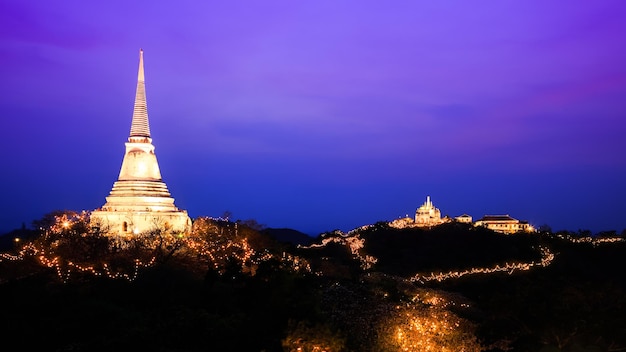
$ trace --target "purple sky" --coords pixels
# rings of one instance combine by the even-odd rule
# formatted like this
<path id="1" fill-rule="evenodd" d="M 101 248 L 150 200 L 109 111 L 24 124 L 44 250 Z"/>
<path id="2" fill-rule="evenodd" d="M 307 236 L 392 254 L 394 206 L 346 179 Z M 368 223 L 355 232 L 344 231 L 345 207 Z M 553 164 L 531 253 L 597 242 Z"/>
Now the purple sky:
<path id="1" fill-rule="evenodd" d="M 623 230 L 626 226 L 626 3 L 622 1 L 372 1 L 103 1 L 43 1 L 5 0 L 0 3 L 0 230 L 8 231 L 56 209 L 93 209 L 102 206 L 119 172 L 132 115 L 139 47 L 144 49 L 148 108 L 153 140 L 163 176 L 179 207 L 187 209 L 192 217 L 232 212 L 235 219 L 254 219 L 270 227 L 292 227 L 311 234 L 338 228 L 344 230 L 413 213 L 429 194 L 442 213 L 454 216 L 466 213 L 478 218 L 486 214 L 504 214 L 560 229 Z"/>

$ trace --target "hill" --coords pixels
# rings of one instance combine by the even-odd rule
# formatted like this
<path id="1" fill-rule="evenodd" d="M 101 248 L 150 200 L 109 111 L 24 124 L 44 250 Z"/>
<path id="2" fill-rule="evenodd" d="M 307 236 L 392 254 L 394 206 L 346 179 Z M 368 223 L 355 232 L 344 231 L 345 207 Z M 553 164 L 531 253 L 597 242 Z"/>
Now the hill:
<path id="1" fill-rule="evenodd" d="M 0 301 L 5 302 L 0 323 L 7 344 L 42 350 L 103 351 L 115 350 L 195 351 L 214 350 L 253 351 L 313 351 L 316 347 L 332 351 L 460 350 L 471 351 L 596 351 L 626 348 L 626 280 L 622 274 L 626 261 L 626 243 L 620 238 L 604 242 L 591 238 L 580 239 L 550 234 L 503 235 L 457 223 L 429 229 L 393 229 L 381 223 L 347 233 L 324 233 L 307 245 L 285 246 L 279 239 L 302 238 L 296 231 L 281 229 L 259 230 L 244 225 L 204 218 L 196 219 L 193 233 L 186 237 L 174 237 L 157 232 L 123 242 L 102 238 L 86 229 L 78 217 L 70 226 L 52 227 L 38 237 L 0 257 Z"/>
<path id="2" fill-rule="evenodd" d="M 267 235 L 276 240 L 281 242 L 288 243 L 296 245 L 307 245 L 312 242 L 313 238 L 306 234 L 296 230 L 287 228 L 265 228 L 260 232 Z"/>

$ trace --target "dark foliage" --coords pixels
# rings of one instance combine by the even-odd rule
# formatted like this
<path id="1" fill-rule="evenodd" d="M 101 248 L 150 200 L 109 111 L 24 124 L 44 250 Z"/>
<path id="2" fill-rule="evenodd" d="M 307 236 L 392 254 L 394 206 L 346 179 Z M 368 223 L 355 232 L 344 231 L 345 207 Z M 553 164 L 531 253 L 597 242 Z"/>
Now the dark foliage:
<path id="1" fill-rule="evenodd" d="M 171 263 L 147 271 L 136 281 L 131 283 L 101 279 L 63 284 L 56 282 L 46 273 L 2 285 L 0 297 L 4 305 L 0 328 L 4 337 L 4 343 L 30 350 L 110 351 L 115 350 L 192 351 L 214 350 L 229 351 L 281 351 L 281 340 L 290 319 L 313 319 L 317 316 L 316 291 L 314 281 L 285 272 L 273 276 L 270 284 L 264 280 L 248 277 L 235 280 L 225 274 L 211 284 L 198 280 Z"/>
<path id="2" fill-rule="evenodd" d="M 235 227 L 233 223 L 207 223 L 206 240 L 214 245 L 244 240 L 253 248 L 305 257 L 313 273 L 288 269 L 280 255 L 260 262 L 254 272 L 245 270 L 237 259 L 238 247 L 231 254 L 221 253 L 211 262 L 200 261 L 183 249 L 176 251 L 163 247 L 156 265 L 143 271 L 134 282 L 85 275 L 62 283 L 54 269 L 43 267 L 32 258 L 17 262 L 7 260 L 0 262 L 0 300 L 3 305 L 0 327 L 5 345 L 18 346 L 20 350 L 75 351 L 145 350 L 162 351 L 284 351 L 296 343 L 321 344 L 346 351 L 371 351 L 381 347 L 381 335 L 400 306 L 422 315 L 430 312 L 428 304 L 416 302 L 415 297 L 431 294 L 457 304 L 437 307 L 431 311 L 445 310 L 464 323 L 462 339 L 475 333 L 487 351 L 604 351 L 626 349 L 626 277 L 622 274 L 626 263 L 626 244 L 573 243 L 556 235 L 503 235 L 461 224 L 449 224 L 428 230 L 414 229 L 397 230 L 380 223 L 359 233 L 364 242 L 363 253 L 377 257 L 378 261 L 371 269 L 363 270 L 351 249 L 339 241 L 307 249 L 281 244 L 262 230 L 239 222 L 236 232 L 224 231 Z M 470 276 L 438 283 L 416 284 L 401 279 L 417 273 L 538 260 L 538 245 L 549 246 L 558 256 L 549 267 L 520 272 Z M 35 241 L 49 240 L 57 244 L 57 251 L 86 262 L 90 261 L 111 244 L 96 236 L 76 236 L 82 229 L 68 227 L 59 232 L 59 239 L 45 235 Z M 134 256 L 142 253 L 141 246 L 130 246 Z M 317 239 L 317 243 L 336 235 L 330 233 Z"/>
<path id="3" fill-rule="evenodd" d="M 480 266 L 490 266 L 495 264 L 516 261 L 531 261 L 540 258 L 536 247 L 541 243 L 539 236 L 521 233 L 514 236 L 503 235 L 483 228 L 474 228 L 467 224 L 455 223 L 441 225 L 429 230 L 417 228 L 398 229 L 392 228 L 376 227 L 365 231 L 360 235 L 366 239 L 367 253 L 379 259 L 375 269 L 388 273 L 405 276 L 421 272 L 457 270 Z"/>
<path id="4" fill-rule="evenodd" d="M 499 339 L 512 341 L 511 347 L 516 351 L 574 351 L 597 351 L 618 350 L 626 348 L 626 278 L 623 274 L 623 269 L 626 265 L 626 243 L 607 244 L 595 247 L 590 244 L 574 244 L 553 238 L 549 243 L 558 254 L 557 260 L 547 268 L 511 275 L 494 275 L 451 281 L 437 285 L 438 288 L 462 293 L 477 304 L 479 309 L 484 313 L 479 334 L 488 343 Z"/>

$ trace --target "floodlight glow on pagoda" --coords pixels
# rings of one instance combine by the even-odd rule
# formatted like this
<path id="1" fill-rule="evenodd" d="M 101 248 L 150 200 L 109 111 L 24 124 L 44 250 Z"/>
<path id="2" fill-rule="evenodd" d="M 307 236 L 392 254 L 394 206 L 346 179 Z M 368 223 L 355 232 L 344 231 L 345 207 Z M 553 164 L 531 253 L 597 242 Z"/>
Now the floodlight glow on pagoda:
<path id="1" fill-rule="evenodd" d="M 138 75 L 136 93 L 129 137 L 125 145 L 125 152 L 118 179 L 114 184 L 104 206 L 91 214 L 91 226 L 99 228 L 110 234 L 126 234 L 130 235 L 157 230 L 165 230 L 175 233 L 188 232 L 192 223 L 186 211 L 176 207 L 167 187 L 162 179 L 151 136 L 147 110 L 143 54 L 143 50 L 140 51 Z"/>

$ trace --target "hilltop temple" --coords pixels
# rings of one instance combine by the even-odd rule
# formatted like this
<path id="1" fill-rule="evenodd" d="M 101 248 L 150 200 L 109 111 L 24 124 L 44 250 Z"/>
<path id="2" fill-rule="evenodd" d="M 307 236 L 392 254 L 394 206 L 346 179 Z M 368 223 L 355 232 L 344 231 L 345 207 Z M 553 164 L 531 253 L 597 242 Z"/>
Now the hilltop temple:
<path id="1" fill-rule="evenodd" d="M 125 153 L 118 178 L 106 200 L 105 205 L 91 213 L 91 226 L 98 227 L 108 234 L 125 234 L 129 235 L 143 233 L 155 230 L 162 230 L 173 233 L 187 232 L 191 226 L 191 221 L 186 211 L 178 209 L 174 204 L 174 200 L 162 178 L 152 142 L 149 125 L 146 100 L 143 58 L 143 51 L 140 50 L 138 77 L 130 134 L 125 145 Z"/>
<path id="2" fill-rule="evenodd" d="M 419 207 L 416 211 L 415 218 L 415 222 L 416 226 L 426 226 L 428 227 L 438 225 L 442 223 L 441 213 L 439 209 L 434 206 L 429 196 L 427 196 L 426 202 Z"/>
<path id="3" fill-rule="evenodd" d="M 439 225 L 447 221 L 447 219 L 442 219 L 440 210 L 434 206 L 429 196 L 427 196 L 425 203 L 416 209 L 415 216 L 413 219 L 407 215 L 406 217 L 397 219 L 389 223 L 392 227 L 400 228 L 413 227 L 430 227 Z"/>
<path id="4" fill-rule="evenodd" d="M 394 220 L 389 222 L 389 226 L 396 228 L 427 227 L 429 228 L 435 226 L 445 223 L 453 222 L 462 223 L 485 227 L 494 231 L 506 234 L 513 234 L 519 232 L 535 232 L 535 228 L 526 221 L 517 220 L 508 215 L 487 215 L 473 223 L 471 215 L 463 214 L 454 218 L 447 216 L 442 218 L 440 210 L 434 206 L 429 196 L 427 196 L 425 203 L 420 206 L 416 211 L 414 219 L 408 216 Z"/>

